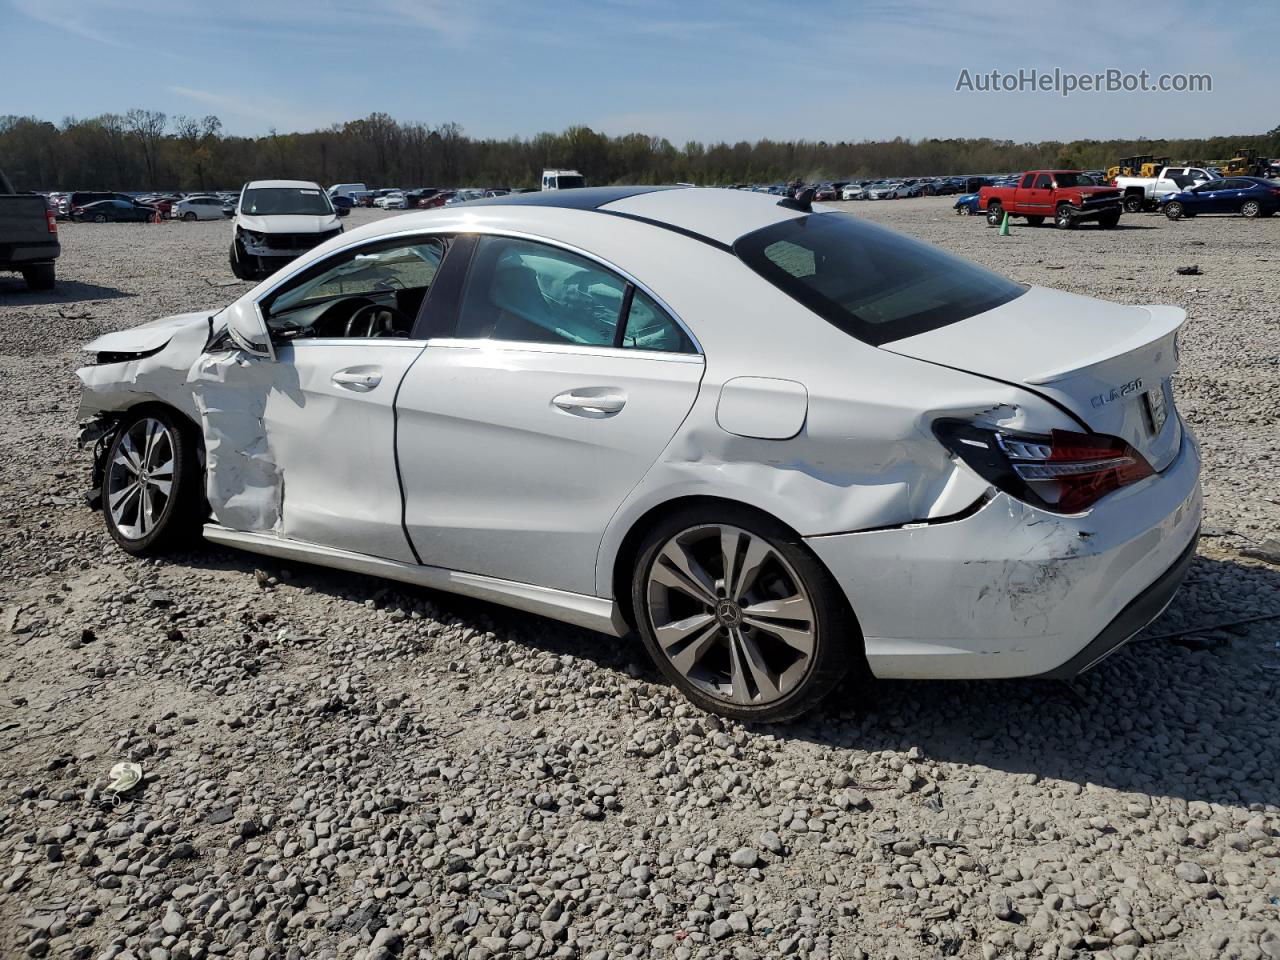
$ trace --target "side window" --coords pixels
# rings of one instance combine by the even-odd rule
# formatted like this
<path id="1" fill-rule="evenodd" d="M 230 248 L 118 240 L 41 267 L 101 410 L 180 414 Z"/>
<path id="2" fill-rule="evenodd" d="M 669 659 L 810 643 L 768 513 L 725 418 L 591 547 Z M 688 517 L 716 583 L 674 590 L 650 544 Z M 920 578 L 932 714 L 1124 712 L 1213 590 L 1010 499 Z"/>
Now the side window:
<path id="1" fill-rule="evenodd" d="M 1036 174 L 1030 173 L 1026 173 L 1020 185 L 1023 188 L 1031 188 Z"/>
<path id="2" fill-rule="evenodd" d="M 630 306 L 622 342 L 622 347 L 655 351 L 682 353 L 695 353 L 695 349 L 689 337 L 650 297 L 639 290 L 635 290 Z"/>
<path id="3" fill-rule="evenodd" d="M 1035 182 L 1035 187 L 1038 189 L 1048 189 L 1052 187 L 1052 180 L 1049 174 L 1042 173 L 1037 175 Z"/>
<path id="4" fill-rule="evenodd" d="M 614 346 L 626 288 L 625 281 L 594 262 L 557 248 L 524 240 L 494 236 L 482 236 L 477 245 L 463 296 L 457 332 L 458 338 L 488 338 L 504 340 L 607 346 Z"/>
<path id="5" fill-rule="evenodd" d="M 402 241 L 344 251 L 311 268 L 263 306 L 268 328 L 274 337 L 282 339 L 345 337 L 408 337 L 444 257 L 445 243 L 439 238 L 422 238 L 411 242 Z"/>

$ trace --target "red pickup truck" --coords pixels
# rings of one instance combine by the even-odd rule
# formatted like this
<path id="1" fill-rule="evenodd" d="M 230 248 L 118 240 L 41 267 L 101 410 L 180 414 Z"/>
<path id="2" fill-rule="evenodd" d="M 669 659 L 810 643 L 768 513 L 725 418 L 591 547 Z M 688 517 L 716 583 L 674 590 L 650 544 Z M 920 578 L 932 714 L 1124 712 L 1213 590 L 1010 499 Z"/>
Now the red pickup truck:
<path id="1" fill-rule="evenodd" d="M 979 191 L 978 208 L 985 212 L 989 226 L 999 225 L 1005 214 L 1025 217 L 1031 225 L 1039 225 L 1047 218 L 1052 218 L 1059 229 L 1070 229 L 1085 221 L 1094 220 L 1103 228 L 1115 228 L 1122 214 L 1121 193 L 1117 188 L 1098 185 L 1095 180 L 1080 171 L 1042 170 L 1024 173 L 1015 187 L 984 187 Z"/>

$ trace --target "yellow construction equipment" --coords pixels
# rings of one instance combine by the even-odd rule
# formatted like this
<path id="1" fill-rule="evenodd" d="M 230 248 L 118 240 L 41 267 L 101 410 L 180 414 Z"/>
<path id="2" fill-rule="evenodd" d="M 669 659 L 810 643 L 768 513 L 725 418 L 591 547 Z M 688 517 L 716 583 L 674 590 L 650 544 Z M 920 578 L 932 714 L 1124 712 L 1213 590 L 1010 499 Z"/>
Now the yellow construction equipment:
<path id="1" fill-rule="evenodd" d="M 1112 180 L 1120 176 L 1129 177 L 1144 177 L 1153 178 L 1158 174 L 1161 168 L 1168 165 L 1168 158 L 1149 155 L 1142 155 L 1133 157 L 1121 158 L 1116 165 L 1108 168 L 1106 172 L 1107 179 Z"/>
<path id="2" fill-rule="evenodd" d="M 1251 148 L 1236 148 L 1236 156 L 1214 165 L 1218 167 L 1223 176 L 1265 176 L 1268 166 L 1267 160 L 1259 158 L 1257 151 Z"/>

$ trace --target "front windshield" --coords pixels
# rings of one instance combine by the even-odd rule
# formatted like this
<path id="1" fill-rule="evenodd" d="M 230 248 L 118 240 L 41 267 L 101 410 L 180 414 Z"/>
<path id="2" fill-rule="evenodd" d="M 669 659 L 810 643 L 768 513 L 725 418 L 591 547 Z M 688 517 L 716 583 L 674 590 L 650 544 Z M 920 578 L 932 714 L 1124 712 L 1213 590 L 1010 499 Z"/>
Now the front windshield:
<path id="1" fill-rule="evenodd" d="M 242 213 L 250 215 L 282 215 L 323 216 L 333 214 L 333 209 L 327 197 L 317 188 L 281 188 L 255 188 L 245 190 L 240 207 Z"/>
<path id="2" fill-rule="evenodd" d="M 1093 178 L 1086 174 L 1069 172 L 1061 172 L 1054 175 L 1058 188 L 1073 187 L 1098 186 Z"/>

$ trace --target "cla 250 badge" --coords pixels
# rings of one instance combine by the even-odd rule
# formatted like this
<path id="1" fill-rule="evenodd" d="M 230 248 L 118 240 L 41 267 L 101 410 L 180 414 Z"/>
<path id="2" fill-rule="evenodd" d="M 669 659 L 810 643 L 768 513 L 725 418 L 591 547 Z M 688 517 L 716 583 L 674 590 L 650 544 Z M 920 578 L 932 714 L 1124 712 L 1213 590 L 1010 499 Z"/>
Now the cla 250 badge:
<path id="1" fill-rule="evenodd" d="M 1110 388 L 1107 392 L 1101 393 L 1091 398 L 1091 403 L 1094 408 L 1099 408 L 1118 399 L 1140 391 L 1142 387 L 1142 381 L 1140 377 L 1131 381 L 1115 387 Z"/>

